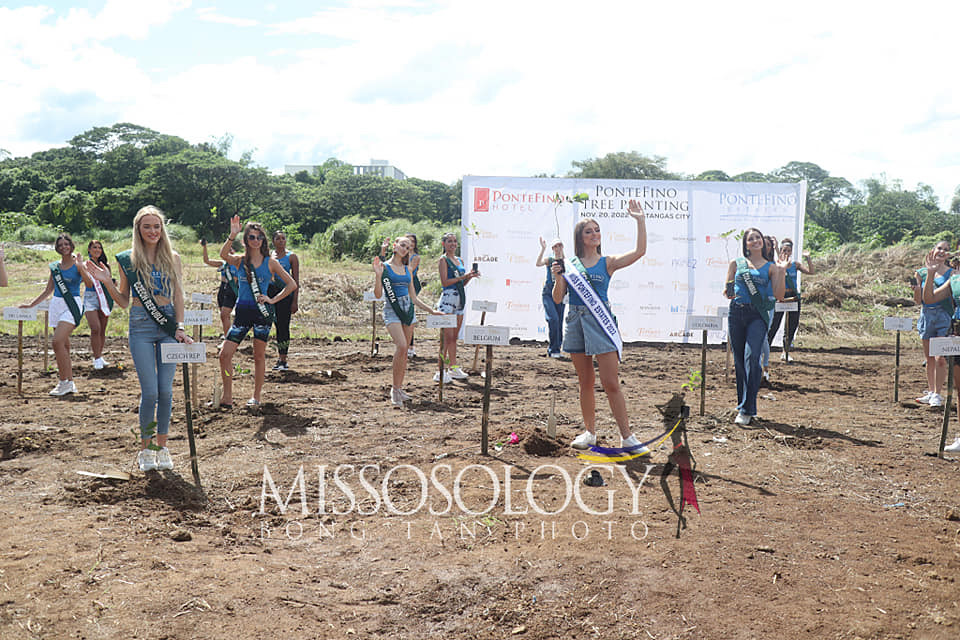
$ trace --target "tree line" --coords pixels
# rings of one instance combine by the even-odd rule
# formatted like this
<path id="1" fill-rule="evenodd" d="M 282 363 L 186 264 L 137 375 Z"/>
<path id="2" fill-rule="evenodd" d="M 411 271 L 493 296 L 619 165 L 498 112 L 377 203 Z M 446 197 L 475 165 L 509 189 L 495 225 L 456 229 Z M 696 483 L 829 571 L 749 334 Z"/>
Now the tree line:
<path id="1" fill-rule="evenodd" d="M 414 178 L 403 180 L 354 174 L 351 165 L 330 157 L 313 174 L 275 175 L 253 164 L 249 151 L 238 160 L 228 159 L 232 137 L 196 144 L 134 124 L 119 123 L 109 127 L 95 127 L 72 138 L 66 145 L 26 156 L 0 159 L 0 232 L 5 238 L 31 224 L 79 233 L 128 227 L 136 210 L 146 203 L 154 203 L 169 213 L 173 221 L 193 228 L 199 236 L 220 237 L 233 215 L 261 221 L 270 229 L 283 229 L 294 242 L 311 241 L 331 257 L 362 256 L 377 244 L 377 232 L 400 221 L 425 230 L 458 227 L 461 209 L 461 185 Z M 734 175 L 712 169 L 693 176 L 669 171 L 666 158 L 631 152 L 617 152 L 572 163 L 571 170 L 562 176 L 533 176 L 608 179 L 666 179 L 747 182 L 808 182 L 805 235 L 810 248 L 824 250 L 849 242 L 884 246 L 917 236 L 960 237 L 960 187 L 947 211 L 941 211 L 932 188 L 920 183 L 915 190 L 905 190 L 899 181 L 871 177 L 858 187 L 810 162 L 791 162 L 767 173 L 747 172 Z"/>

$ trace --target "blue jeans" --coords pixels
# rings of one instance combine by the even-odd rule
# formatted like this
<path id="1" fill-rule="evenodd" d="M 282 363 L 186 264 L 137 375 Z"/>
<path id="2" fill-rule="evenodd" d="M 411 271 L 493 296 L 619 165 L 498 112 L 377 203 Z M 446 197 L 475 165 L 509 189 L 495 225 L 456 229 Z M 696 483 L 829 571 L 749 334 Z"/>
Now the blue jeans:
<path id="1" fill-rule="evenodd" d="M 553 301 L 552 294 L 544 293 L 542 299 L 546 320 L 548 325 L 549 339 L 548 351 L 552 354 L 561 352 L 563 332 L 563 317 L 565 304 L 561 303 L 558 304 Z"/>
<path id="2" fill-rule="evenodd" d="M 763 346 L 766 342 L 768 326 L 753 306 L 732 302 L 728 318 L 731 347 L 734 357 L 737 387 L 738 411 L 749 416 L 754 416 L 758 413 L 756 400 L 762 376 L 762 370 L 760 360 Z"/>
<path id="3" fill-rule="evenodd" d="M 173 396 L 173 381 L 176 370 L 176 363 L 160 363 L 160 343 L 176 343 L 175 339 L 171 337 L 157 325 L 144 308 L 139 306 L 130 306 L 129 343 L 140 386 L 141 394 L 139 409 L 139 425 L 142 439 L 150 439 L 150 423 L 156 421 L 155 434 L 164 436 L 169 430 Z M 173 304 L 159 307 L 169 318 L 174 316 Z"/>

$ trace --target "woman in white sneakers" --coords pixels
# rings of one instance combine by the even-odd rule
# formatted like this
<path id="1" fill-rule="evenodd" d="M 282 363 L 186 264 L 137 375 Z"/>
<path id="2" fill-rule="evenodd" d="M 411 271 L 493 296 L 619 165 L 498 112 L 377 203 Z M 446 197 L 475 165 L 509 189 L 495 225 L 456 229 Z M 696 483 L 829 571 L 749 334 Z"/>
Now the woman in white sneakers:
<path id="1" fill-rule="evenodd" d="M 636 201 L 630 200 L 628 211 L 637 223 L 637 236 L 635 249 L 621 255 L 603 256 L 601 250 L 601 235 L 598 223 L 592 219 L 581 220 L 574 229 L 574 252 L 576 257 L 570 261 L 571 270 L 560 261 L 554 261 L 551 268 L 554 278 L 553 299 L 558 305 L 569 291 L 569 309 L 567 313 L 562 349 L 569 354 L 576 370 L 579 386 L 579 396 L 585 431 L 572 440 L 572 448 L 585 449 L 596 444 L 595 379 L 593 361 L 596 357 L 601 383 L 618 426 L 625 453 L 636 454 L 648 453 L 647 449 L 631 432 L 625 401 L 619 382 L 619 362 L 622 343 L 607 296 L 608 287 L 613 273 L 633 264 L 645 254 L 647 242 L 644 211 Z"/>
<path id="2" fill-rule="evenodd" d="M 444 338 L 443 356 L 446 362 L 447 368 L 444 372 L 444 384 L 454 379 L 462 380 L 470 377 L 457 364 L 457 340 L 464 316 L 466 299 L 464 286 L 480 274 L 476 271 L 467 272 L 462 259 L 456 255 L 458 243 L 455 233 L 445 233 L 441 240 L 444 253 L 438 260 L 438 267 L 442 290 L 437 306 L 438 311 L 444 314 L 455 314 L 457 318 L 457 328 L 445 328 L 441 330 Z M 435 382 L 439 381 L 441 373 L 437 372 L 434 377 Z"/>
<path id="3" fill-rule="evenodd" d="M 941 395 L 942 387 L 946 378 L 946 359 L 942 356 L 930 356 L 929 351 L 929 342 L 931 338 L 948 336 L 951 319 L 954 309 L 953 298 L 948 296 L 935 303 L 926 303 L 921 296 L 929 274 L 933 281 L 932 284 L 935 289 L 949 282 L 952 270 L 947 264 L 949 245 L 948 241 L 941 241 L 936 244 L 926 260 L 926 266 L 918 270 L 911 282 L 913 289 L 915 302 L 922 305 L 917 330 L 921 337 L 926 363 L 927 391 L 916 401 L 933 406 L 941 406 L 943 402 Z"/>
<path id="4" fill-rule="evenodd" d="M 49 395 L 60 396 L 78 392 L 73 380 L 70 350 L 70 335 L 82 318 L 83 301 L 80 295 L 80 283 L 89 279 L 83 269 L 82 256 L 73 254 L 76 245 L 68 233 L 60 233 L 55 242 L 55 249 L 61 256 L 60 261 L 49 263 L 51 273 L 44 291 L 31 302 L 19 307 L 32 308 L 53 293 L 48 314 L 50 327 L 54 330 L 53 345 L 59 380 L 57 385 Z"/>
<path id="5" fill-rule="evenodd" d="M 94 369 L 100 370 L 108 365 L 103 356 L 107 323 L 113 306 L 113 300 L 110 295 L 96 279 L 89 278 L 89 282 L 85 282 L 86 287 L 84 292 L 83 301 L 84 315 L 87 320 L 90 330 L 91 351 L 94 358 Z M 97 240 L 91 240 L 88 244 L 88 258 L 93 262 L 103 266 L 109 271 L 110 267 L 102 246 L 101 242 Z"/>
<path id="6" fill-rule="evenodd" d="M 959 276 L 954 276 L 937 285 L 935 278 L 925 278 L 921 295 L 921 299 L 924 305 L 935 305 L 947 300 L 951 301 L 955 309 L 948 334 L 955 335 L 960 334 L 960 283 Z M 942 251 L 938 250 L 940 243 L 926 258 L 926 269 L 929 274 L 938 268 L 942 259 Z M 950 359 L 954 368 L 954 382 L 960 398 L 960 358 L 953 355 Z M 955 453 L 960 453 L 960 436 L 958 436 L 953 443 L 944 447 L 944 452 Z M 958 403 L 958 419 L 960 419 L 960 403 Z"/>

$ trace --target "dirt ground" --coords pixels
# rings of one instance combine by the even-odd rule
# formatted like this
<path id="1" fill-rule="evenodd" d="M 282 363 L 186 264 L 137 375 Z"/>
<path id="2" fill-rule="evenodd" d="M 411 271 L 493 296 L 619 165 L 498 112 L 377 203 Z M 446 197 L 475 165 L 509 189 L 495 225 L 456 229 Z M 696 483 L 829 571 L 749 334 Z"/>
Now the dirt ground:
<path id="1" fill-rule="evenodd" d="M 760 419 L 747 429 L 732 424 L 735 389 L 723 376 L 724 350 L 710 348 L 705 413 L 700 417 L 700 391 L 686 392 L 691 417 L 686 424 L 700 514 L 687 505 L 679 522 L 680 475 L 668 462 L 669 440 L 649 457 L 601 468 L 606 487 L 585 486 L 580 475 L 588 467 L 565 445 L 581 427 L 572 363 L 548 358 L 540 344 L 496 349 L 489 416 L 490 456 L 480 455 L 483 381 L 479 375 L 445 387 L 442 404 L 431 379 L 436 359 L 417 358 L 410 365 L 406 388 L 415 398 L 401 411 L 388 404 L 392 345 L 384 343 L 372 358 L 369 342 L 294 341 L 289 372 L 269 372 L 260 410 L 193 408 L 203 492 L 196 490 L 190 469 L 181 375 L 177 376 L 171 443 L 176 469 L 144 474 L 135 469 L 137 381 L 124 340 L 109 340 L 106 371 L 91 369 L 85 337 L 75 337 L 77 395 L 57 400 L 47 395 L 56 375 L 44 374 L 34 338 L 27 341 L 22 397 L 17 394 L 17 338 L 0 337 L 0 514 L 0 638 L 24 638 L 768 638 L 958 638 L 960 627 L 960 463 L 935 457 L 943 413 L 910 401 L 925 385 L 915 339 L 903 354 L 901 402 L 893 402 L 893 343 L 869 349 L 801 351 L 790 366 L 775 360 L 772 388 L 761 390 Z M 701 362 L 698 346 L 628 345 L 620 373 L 635 431 L 646 441 L 665 431 L 658 411 Z M 603 392 L 598 395 L 599 432 L 606 447 L 620 444 Z M 242 403 L 252 388 L 251 357 L 245 346 L 234 397 Z M 199 368 L 200 403 L 211 398 L 213 362 Z M 130 480 L 96 479 L 77 472 L 130 471 Z M 437 342 L 425 331 L 416 344 L 420 354 L 435 353 Z M 545 435 L 553 399 L 560 447 Z M 474 349 L 461 347 L 461 361 L 470 366 Z M 304 506 L 295 479 L 302 466 Z M 947 443 L 958 434 L 953 417 Z"/>

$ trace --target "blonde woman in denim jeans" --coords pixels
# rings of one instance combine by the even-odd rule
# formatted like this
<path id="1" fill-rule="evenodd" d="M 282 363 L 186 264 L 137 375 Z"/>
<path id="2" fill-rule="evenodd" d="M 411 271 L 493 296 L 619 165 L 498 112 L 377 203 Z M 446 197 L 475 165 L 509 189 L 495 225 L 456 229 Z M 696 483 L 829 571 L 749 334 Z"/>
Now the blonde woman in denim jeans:
<path id="1" fill-rule="evenodd" d="M 192 343 L 183 326 L 184 304 L 180 257 L 172 248 L 166 232 L 164 214 L 157 207 L 150 205 L 140 209 L 133 220 L 133 248 L 129 253 L 129 262 L 150 295 L 143 294 L 156 303 L 158 311 L 177 325 L 172 336 L 149 314 L 137 292 L 133 290 L 124 268 L 119 269 L 119 282 L 115 285 L 107 268 L 88 260 L 85 265 L 88 273 L 102 283 L 117 304 L 124 308 L 130 305 L 129 328 L 129 343 L 141 390 L 139 421 L 142 448 L 138 455 L 138 467 L 143 471 L 173 469 L 173 463 L 167 445 L 173 397 L 172 385 L 177 365 L 160 361 L 160 345 L 164 343 Z M 156 447 L 150 446 L 155 435 Z"/>

